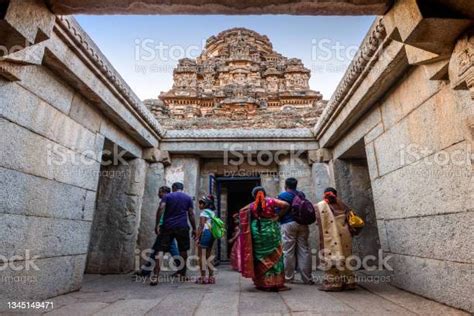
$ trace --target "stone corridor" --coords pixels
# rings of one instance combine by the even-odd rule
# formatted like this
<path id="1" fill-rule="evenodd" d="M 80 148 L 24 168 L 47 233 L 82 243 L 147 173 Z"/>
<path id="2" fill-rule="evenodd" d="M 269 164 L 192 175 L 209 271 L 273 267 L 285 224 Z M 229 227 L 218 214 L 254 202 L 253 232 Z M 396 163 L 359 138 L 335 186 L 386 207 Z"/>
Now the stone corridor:
<path id="1" fill-rule="evenodd" d="M 291 285 L 291 291 L 276 293 L 266 293 L 255 290 L 251 281 L 230 270 L 227 266 L 219 267 L 219 272 L 216 285 L 197 285 L 192 282 L 180 283 L 163 283 L 154 288 L 128 275 L 86 275 L 81 291 L 66 294 L 52 299 L 54 310 L 45 313 L 48 315 L 162 315 L 166 314 L 187 315 L 356 315 L 467 315 L 468 314 L 441 304 L 401 290 L 386 284 L 365 284 L 354 291 L 333 293 L 318 291 L 316 286 L 309 286 L 296 283 Z"/>

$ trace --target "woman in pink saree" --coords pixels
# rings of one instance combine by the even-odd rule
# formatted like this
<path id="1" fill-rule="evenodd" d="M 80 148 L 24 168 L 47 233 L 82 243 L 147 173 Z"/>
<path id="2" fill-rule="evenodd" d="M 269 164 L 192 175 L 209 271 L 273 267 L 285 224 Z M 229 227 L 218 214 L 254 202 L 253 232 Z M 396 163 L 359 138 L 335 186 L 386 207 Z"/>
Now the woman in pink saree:
<path id="1" fill-rule="evenodd" d="M 232 238 L 229 240 L 229 244 L 232 244 L 231 257 L 231 262 L 232 268 L 236 271 L 241 272 L 241 250 L 240 235 L 239 218 L 239 214 L 237 213 L 233 216 L 234 220 L 234 227 L 235 227 Z"/>

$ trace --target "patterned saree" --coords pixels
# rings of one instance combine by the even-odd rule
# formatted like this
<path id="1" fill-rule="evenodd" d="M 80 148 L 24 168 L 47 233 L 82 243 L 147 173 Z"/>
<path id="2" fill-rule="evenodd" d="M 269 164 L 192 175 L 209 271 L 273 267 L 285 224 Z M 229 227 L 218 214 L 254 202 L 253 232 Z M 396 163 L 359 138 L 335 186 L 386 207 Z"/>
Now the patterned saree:
<path id="1" fill-rule="evenodd" d="M 253 202 L 250 206 L 248 210 L 242 210 L 240 213 L 241 233 L 240 237 L 241 251 L 241 272 L 244 277 L 252 278 L 255 285 L 258 289 L 267 290 L 277 290 L 284 287 L 284 268 L 282 251 L 280 227 L 278 222 L 273 219 L 276 215 L 275 211 L 274 200 L 269 198 L 265 198 L 266 206 L 259 219 L 255 215 Z"/>
<path id="2" fill-rule="evenodd" d="M 322 258 L 321 263 L 325 270 L 323 283 L 323 287 L 327 290 L 338 290 L 355 288 L 355 278 L 352 270 L 348 269 L 345 264 L 347 258 L 352 255 L 352 236 L 346 220 L 346 212 L 347 206 L 338 200 L 337 207 L 332 208 L 326 201 L 322 201 L 317 204 L 316 212 L 317 222 L 319 226 L 320 240 L 320 251 L 322 251 Z"/>

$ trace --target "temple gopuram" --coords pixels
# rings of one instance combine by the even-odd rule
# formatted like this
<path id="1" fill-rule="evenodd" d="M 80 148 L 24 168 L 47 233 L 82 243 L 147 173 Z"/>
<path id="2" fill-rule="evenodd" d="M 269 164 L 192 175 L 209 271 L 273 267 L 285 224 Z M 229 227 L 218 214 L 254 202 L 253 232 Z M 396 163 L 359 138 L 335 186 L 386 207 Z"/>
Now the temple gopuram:
<path id="1" fill-rule="evenodd" d="M 314 126 L 326 103 L 319 92 L 309 89 L 310 70 L 304 67 L 300 59 L 285 57 L 273 50 L 272 44 L 268 37 L 244 28 L 233 28 L 212 36 L 207 40 L 205 48 L 199 57 L 195 59 L 184 58 L 180 60 L 173 73 L 174 82 L 170 91 L 160 93 L 159 99 L 149 99 L 144 102 L 154 115 L 169 129 L 206 128 L 250 128 L 254 127 L 273 128 L 293 128 Z"/>

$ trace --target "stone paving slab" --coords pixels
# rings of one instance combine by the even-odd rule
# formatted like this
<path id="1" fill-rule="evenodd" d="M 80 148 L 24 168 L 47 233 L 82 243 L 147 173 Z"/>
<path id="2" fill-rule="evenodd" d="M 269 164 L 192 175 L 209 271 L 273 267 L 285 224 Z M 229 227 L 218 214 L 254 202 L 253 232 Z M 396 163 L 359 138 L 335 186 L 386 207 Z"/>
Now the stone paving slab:
<path id="1" fill-rule="evenodd" d="M 384 283 L 364 283 L 354 291 L 340 292 L 319 292 L 316 286 L 311 286 L 300 283 L 289 284 L 290 291 L 278 293 L 269 293 L 257 291 L 250 280 L 242 277 L 228 267 L 223 266 L 216 277 L 217 285 L 198 285 L 193 282 L 177 283 L 161 283 L 155 287 L 148 286 L 148 280 L 133 278 L 129 275 L 85 275 L 82 290 L 46 300 L 54 302 L 54 310 L 44 313 L 48 315 L 84 316 L 95 315 L 203 315 L 220 315 L 224 316 L 245 315 L 296 315 L 300 316 L 313 315 L 335 316 L 356 315 L 379 315 L 383 316 L 402 315 L 446 315 L 450 316 L 469 315 L 467 313 L 401 290 Z M 36 314 L 32 310 L 27 314 Z M 1 312 L 0 315 L 10 315 Z"/>

